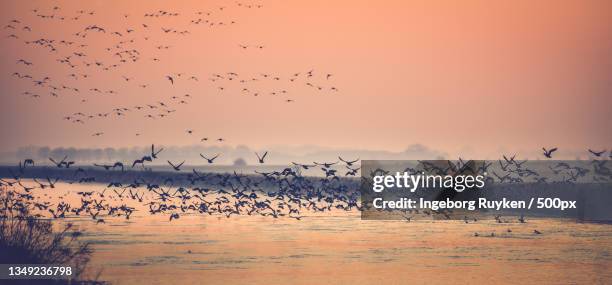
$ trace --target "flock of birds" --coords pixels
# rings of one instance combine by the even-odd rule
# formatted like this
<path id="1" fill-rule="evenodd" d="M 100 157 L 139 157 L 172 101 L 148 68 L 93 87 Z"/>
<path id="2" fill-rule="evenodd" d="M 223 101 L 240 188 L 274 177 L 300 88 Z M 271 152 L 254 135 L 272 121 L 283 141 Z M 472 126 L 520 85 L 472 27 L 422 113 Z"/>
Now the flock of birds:
<path id="1" fill-rule="evenodd" d="M 362 176 L 361 180 L 346 178 L 355 175 L 361 170 L 359 159 L 348 160 L 341 157 L 332 162 L 295 163 L 278 171 L 262 172 L 255 170 L 255 174 L 225 173 L 202 173 L 193 168 L 189 171 L 183 171 L 184 161 L 179 163 L 166 160 L 172 171 L 153 172 L 144 165 L 160 159 L 164 149 L 152 145 L 150 151 L 130 164 L 121 162 L 102 164 L 96 163 L 91 166 L 78 165 L 66 156 L 61 159 L 49 158 L 52 166 L 36 166 L 33 158 L 20 161 L 17 169 L 8 168 L 11 178 L 0 178 L 0 192 L 13 198 L 6 200 L 4 207 L 17 212 L 36 211 L 40 217 L 66 218 L 72 216 L 88 216 L 97 223 L 105 223 L 109 217 L 124 217 L 129 220 L 133 213 L 141 211 L 154 215 L 160 214 L 167 215 L 169 221 L 179 219 L 182 215 L 203 214 L 230 217 L 234 215 L 258 215 L 276 218 L 287 217 L 299 220 L 307 213 L 323 213 L 334 211 L 372 210 L 372 206 L 360 200 L 360 185 L 368 180 L 368 176 Z M 477 165 L 460 159 L 455 162 L 447 160 L 447 166 L 421 160 L 421 169 L 406 169 L 407 172 L 418 173 L 424 171 L 441 174 L 458 173 L 494 173 L 488 179 L 501 183 L 545 182 L 574 183 L 589 173 L 594 180 L 612 182 L 612 171 L 607 165 L 610 160 L 603 156 L 605 151 L 588 151 L 594 156 L 591 161 L 592 169 L 570 165 L 560 160 L 548 168 L 556 175 L 563 178 L 558 181 L 547 181 L 549 177 L 527 167 L 526 160 L 518 160 L 515 155 Z M 58 192 L 62 189 L 56 184 L 61 181 L 68 184 L 105 185 L 102 190 Z M 450 218 L 451 210 L 414 210 L 417 214 Z M 323 173 L 319 176 L 304 176 L 300 171 L 319 168 Z M 269 152 L 254 153 L 260 164 L 264 164 Z M 369 173 L 369 177 L 390 172 L 377 168 Z M 200 154 L 211 165 L 220 154 L 216 154 L 210 157 Z M 42 169 L 46 176 L 41 176 L 39 172 L 29 176 L 27 172 Z M 338 172 L 338 165 L 348 170 L 344 176 Z M 500 223 L 508 223 L 497 215 L 494 219 Z M 467 223 L 477 220 L 465 216 L 463 220 Z M 100 177 L 110 177 L 111 181 L 100 180 Z M 522 215 L 518 220 L 523 224 L 526 220 Z M 414 216 L 403 216 L 408 222 Z M 553 152 L 545 151 L 547 157 Z M 492 171 L 494 163 L 499 165 Z M 52 197 L 58 198 L 55 204 Z M 79 197 L 69 199 L 70 195 Z M 495 171 L 504 171 L 502 175 Z"/>
<path id="2" fill-rule="evenodd" d="M 19 169 L 11 171 L 12 180 L 0 179 L 0 187 L 19 187 L 23 192 L 11 192 L 17 196 L 12 207 L 16 209 L 25 209 L 32 208 L 55 218 L 62 218 L 72 215 L 77 216 L 88 215 L 97 223 L 105 223 L 104 218 L 122 216 L 128 219 L 138 208 L 134 203 L 147 207 L 149 214 L 167 214 L 170 221 L 180 218 L 184 214 L 194 213 L 225 216 L 240 215 L 259 215 L 277 218 L 284 216 L 301 220 L 303 211 L 326 212 L 333 209 L 349 211 L 359 208 L 358 201 L 359 193 L 357 187 L 340 179 L 331 167 L 339 162 L 330 163 L 296 164 L 281 171 L 260 172 L 256 175 L 246 175 L 235 173 L 202 173 L 193 168 L 191 172 L 180 172 L 184 162 L 177 163 L 167 160 L 172 170 L 179 172 L 179 175 L 169 175 L 159 182 L 159 176 L 149 177 L 145 167 L 145 163 L 152 162 L 159 158 L 164 148 L 157 149 L 152 144 L 150 152 L 133 162 L 130 168 L 138 168 L 131 182 L 119 181 L 110 181 L 102 191 L 81 191 L 74 193 L 64 193 L 57 205 L 33 195 L 33 189 L 56 189 L 56 183 L 61 179 L 48 177 L 43 181 L 36 179 L 26 182 L 22 177 L 36 164 L 31 158 L 19 163 Z M 121 162 L 102 164 L 95 163 L 92 167 L 76 167 L 74 162 L 65 157 L 61 159 L 49 158 L 54 167 L 71 173 L 62 182 L 74 184 L 97 183 L 96 174 L 88 174 L 97 170 L 124 172 L 130 166 Z M 301 176 L 298 166 L 303 169 L 318 166 L 326 173 L 326 177 L 319 179 Z M 69 204 L 65 198 L 71 194 L 75 194 L 80 197 L 78 205 Z M 351 168 L 357 160 L 345 160 L 340 158 L 353 173 L 359 168 Z M 261 165 L 265 162 L 268 152 L 255 153 Z M 209 163 L 213 163 L 218 154 L 207 159 Z M 173 185 L 183 185 L 181 180 L 187 180 L 189 187 Z M 45 197 L 49 200 L 49 193 L 42 192 Z"/>
<path id="3" fill-rule="evenodd" d="M 30 11 L 36 22 L 29 23 L 22 19 L 13 19 L 4 26 L 8 39 L 24 45 L 23 49 L 44 49 L 40 52 L 55 60 L 57 64 L 53 75 L 39 74 L 48 67 L 48 63 L 38 63 L 26 58 L 16 59 L 17 69 L 11 75 L 31 84 L 21 95 L 37 99 L 46 96 L 53 98 L 77 98 L 85 107 L 99 109 L 93 112 L 78 111 L 64 114 L 63 119 L 78 125 L 95 120 L 125 118 L 133 114 L 151 120 L 169 118 L 184 106 L 193 103 L 202 87 L 198 84 L 202 81 L 199 75 L 182 72 L 169 72 L 159 77 L 147 78 L 141 74 L 129 74 L 132 66 L 151 70 L 160 69 L 160 62 L 166 60 L 164 53 L 178 45 L 182 38 L 197 32 L 198 27 L 221 28 L 237 25 L 239 21 L 231 16 L 240 9 L 255 10 L 263 8 L 262 4 L 237 2 L 226 6 L 211 7 L 208 11 L 191 11 L 185 14 L 166 10 L 150 11 L 139 15 L 119 14 L 119 21 L 105 24 L 96 11 L 68 11 L 58 6 L 45 9 L 39 8 Z M 255 75 L 239 74 L 235 72 L 211 73 L 207 79 L 211 84 L 209 93 L 278 97 L 286 103 L 295 103 L 297 94 L 328 94 L 338 92 L 338 88 L 333 83 L 334 75 L 309 69 L 291 73 L 260 73 Z M 171 88 L 167 98 L 160 100 L 138 99 L 141 103 L 107 108 L 97 107 L 98 103 L 88 103 L 91 98 L 116 102 L 117 98 L 149 93 L 152 89 Z M 47 38 L 48 28 L 57 25 L 67 32 L 61 39 Z M 265 45 L 240 43 L 235 47 L 240 50 L 265 50 Z M 100 86 L 108 78 L 115 80 L 112 85 Z M 99 131 L 91 134 L 95 137 L 103 136 L 106 132 Z M 143 135 L 136 129 L 136 136 Z M 45 65 L 44 69 L 38 66 Z"/>
<path id="4" fill-rule="evenodd" d="M 242 75 L 232 72 L 228 72 L 224 74 L 213 74 L 210 80 L 223 85 L 217 87 L 220 92 L 224 92 L 233 87 L 235 92 L 239 92 L 244 95 L 248 95 L 256 97 L 261 95 L 280 96 L 289 94 L 296 84 L 302 84 L 315 91 L 320 92 L 339 92 L 338 88 L 329 84 L 334 75 L 329 73 L 318 75 L 313 69 L 306 72 L 298 72 L 283 76 L 274 74 L 264 73 L 249 76 Z M 270 86 L 270 82 L 279 86 L 279 88 L 268 90 L 262 90 L 260 86 L 262 82 Z M 294 102 L 294 99 L 289 98 L 284 101 L 288 103 Z"/>
<path id="5" fill-rule="evenodd" d="M 348 179 L 360 175 L 359 159 L 348 160 L 341 157 L 332 162 L 295 163 L 278 171 L 263 172 L 247 175 L 236 173 L 201 173 L 194 168 L 185 172 L 185 161 L 164 160 L 174 173 L 151 174 L 146 165 L 160 159 L 163 150 L 152 145 L 150 152 L 130 162 L 96 163 L 89 167 L 78 165 L 67 157 L 49 159 L 53 167 L 71 174 L 60 177 L 35 177 L 27 181 L 26 176 L 35 163 L 34 159 L 25 159 L 9 177 L 0 179 L 0 192 L 13 198 L 3 208 L 22 212 L 35 210 L 41 217 L 65 218 L 71 216 L 88 216 L 97 223 L 104 223 L 108 217 L 130 217 L 134 212 L 145 211 L 152 215 L 165 214 L 170 222 L 188 214 L 205 214 L 229 217 L 233 215 L 258 215 L 276 218 L 287 217 L 300 220 L 305 212 L 322 213 L 334 210 L 347 211 L 359 210 L 370 205 L 360 205 L 359 179 Z M 183 14 L 175 11 L 159 10 L 137 15 L 122 14 L 120 22 L 113 25 L 91 24 L 96 18 L 96 11 L 67 11 L 57 6 L 47 9 L 35 9 L 30 12 L 40 22 L 34 25 L 15 18 L 4 26 L 7 39 L 41 51 L 54 59 L 67 74 L 56 73 L 52 76 L 40 73 L 39 64 L 27 58 L 16 59 L 18 69 L 11 75 L 30 84 L 21 94 L 32 98 L 73 96 L 86 105 L 89 96 L 107 96 L 113 102 L 119 95 L 126 96 L 120 89 L 135 88 L 143 92 L 163 85 L 167 88 L 179 88 L 163 100 L 148 100 L 137 105 L 121 106 L 89 113 L 81 111 L 64 115 L 63 119 L 74 124 L 85 124 L 93 119 L 122 118 L 134 113 L 151 120 L 167 118 L 195 99 L 185 88 L 192 88 L 201 82 L 200 75 L 181 72 L 168 72 L 158 78 L 143 78 L 125 71 L 131 65 L 156 64 L 164 60 L 164 53 L 183 37 L 188 37 L 199 27 L 219 29 L 237 24 L 238 20 L 231 18 L 227 11 L 231 9 L 261 9 L 263 5 L 236 2 L 230 7 L 220 7 Z M 339 91 L 332 73 L 307 69 L 295 72 L 240 74 L 235 72 L 211 73 L 207 78 L 219 94 L 229 93 L 255 97 L 264 96 L 280 97 L 285 103 L 295 103 L 295 93 L 332 94 Z M 504 156 L 498 162 L 486 162 L 471 171 L 493 174 L 487 178 L 501 183 L 548 182 L 549 177 L 531 168 L 514 156 Z M 588 169 L 559 162 L 548 168 L 565 183 L 573 183 L 591 173 L 596 181 L 611 181 L 612 175 L 603 151 L 590 150 L 593 168 Z M 56 183 L 85 184 L 101 183 L 98 171 L 131 173 L 134 177 L 104 182 L 106 186 L 100 191 L 65 192 L 53 203 L 51 190 L 60 191 Z M 424 171 L 443 173 L 465 171 L 473 165 L 459 159 L 456 163 L 449 161 L 447 166 L 423 163 L 424 169 L 406 169 L 410 172 Z M 35 26 L 64 23 L 82 28 L 70 32 L 61 39 L 44 38 L 45 30 L 36 31 Z M 252 44 L 238 43 L 236 49 L 264 51 L 266 46 L 260 43 Z M 117 89 L 91 84 L 108 75 L 117 80 L 111 85 Z M 199 154 L 205 163 L 213 165 L 221 153 Z M 320 169 L 322 176 L 302 176 L 301 170 Z M 544 158 L 551 159 L 558 148 L 542 148 Z M 259 164 L 264 164 L 269 154 L 266 150 L 255 155 Z M 422 211 L 428 215 L 439 214 L 449 218 L 449 212 Z M 98 131 L 91 136 L 102 137 L 106 132 Z M 386 171 L 378 169 L 369 174 L 373 176 Z M 67 196 L 74 194 L 79 197 L 68 202 Z M 208 137 L 202 137 L 199 142 L 213 141 Z M 192 135 L 195 131 L 189 128 L 186 135 Z M 217 142 L 224 142 L 225 138 L 216 138 Z M 95 42 L 103 42 L 105 46 L 101 47 Z M 498 215 L 497 222 L 504 222 Z"/>

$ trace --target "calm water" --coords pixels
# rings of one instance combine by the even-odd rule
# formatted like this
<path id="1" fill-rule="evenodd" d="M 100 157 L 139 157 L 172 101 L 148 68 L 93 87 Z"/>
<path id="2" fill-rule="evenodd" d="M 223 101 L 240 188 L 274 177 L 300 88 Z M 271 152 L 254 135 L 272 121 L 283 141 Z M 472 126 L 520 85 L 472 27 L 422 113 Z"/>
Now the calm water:
<path id="1" fill-rule="evenodd" d="M 484 283 L 603 284 L 612 282 L 612 225 L 579 223 L 574 221 L 557 219 L 529 219 L 526 224 L 517 223 L 515 218 L 508 216 L 509 223 L 499 224 L 489 217 L 467 225 L 462 221 L 361 221 L 358 212 L 334 212 L 326 215 L 306 216 L 300 220 L 254 216 L 233 216 L 229 218 L 205 215 L 182 215 L 179 220 L 168 221 L 168 215 L 149 215 L 143 207 L 128 220 L 121 218 L 105 218 L 106 224 L 96 224 L 88 217 L 69 218 L 62 221 L 73 222 L 86 233 L 84 238 L 93 243 L 92 265 L 96 269 L 103 269 L 100 278 L 118 284 L 357 284 L 458 283 Z M 77 190 L 101 191 L 105 186 L 68 185 L 62 184 L 52 191 L 35 189 L 39 198 L 54 200 L 59 196 L 69 201 Z M 541 235 L 533 234 L 534 229 L 540 230 Z M 107 190 L 107 199 L 114 200 Z"/>

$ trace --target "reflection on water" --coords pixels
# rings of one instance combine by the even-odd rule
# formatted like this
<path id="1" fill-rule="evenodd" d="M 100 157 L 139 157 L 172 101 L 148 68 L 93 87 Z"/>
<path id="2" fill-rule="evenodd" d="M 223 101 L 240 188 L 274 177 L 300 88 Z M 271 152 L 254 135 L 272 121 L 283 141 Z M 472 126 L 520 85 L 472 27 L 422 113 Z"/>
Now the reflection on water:
<path id="1" fill-rule="evenodd" d="M 295 284 L 347 283 L 368 284 L 381 282 L 402 283 L 483 282 L 604 283 L 611 278 L 612 226 L 599 224 L 578 224 L 574 222 L 550 219 L 532 220 L 525 224 L 516 223 L 498 224 L 490 220 L 469 224 L 458 221 L 361 221 L 357 214 L 340 216 L 305 217 L 302 221 L 245 216 L 226 217 L 186 216 L 170 223 L 162 216 L 133 217 L 133 221 L 113 220 L 105 224 L 94 225 L 89 219 L 79 224 L 89 233 L 86 238 L 94 243 L 95 252 L 93 263 L 104 268 L 102 279 L 121 284 L 170 284 L 174 279 L 185 283 L 224 284 Z M 486 234 L 495 233 L 495 237 L 474 236 L 475 232 Z M 541 235 L 534 235 L 533 229 L 541 231 Z"/>

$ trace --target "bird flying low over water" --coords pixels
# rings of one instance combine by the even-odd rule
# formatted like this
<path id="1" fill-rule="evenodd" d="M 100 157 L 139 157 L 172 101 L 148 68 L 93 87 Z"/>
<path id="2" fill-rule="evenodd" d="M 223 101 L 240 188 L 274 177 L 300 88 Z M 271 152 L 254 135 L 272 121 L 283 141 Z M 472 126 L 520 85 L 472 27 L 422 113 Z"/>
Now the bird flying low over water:
<path id="1" fill-rule="evenodd" d="M 339 156 L 339 158 L 338 156 L 339 160 L 345 163 L 349 166 L 351 166 L 355 163 L 359 161 L 359 158 L 351 161 L 344 160 L 343 158 Z"/>
<path id="2" fill-rule="evenodd" d="M 591 149 L 588 149 L 588 152 L 592 154 L 597 157 L 601 157 L 604 152 L 605 154 L 606 150 L 599 151 L 595 151 Z"/>
<path id="3" fill-rule="evenodd" d="M 548 158 L 552 158 L 552 153 L 558 150 L 557 149 L 555 146 L 555 148 L 551 148 L 550 150 L 545 149 L 547 148 L 542 148 L 544 152 L 544 156 Z"/>
<path id="4" fill-rule="evenodd" d="M 49 160 L 55 164 L 57 168 L 61 168 L 63 167 L 68 168 L 72 165 L 76 163 L 73 161 L 67 161 L 68 157 L 69 156 L 65 156 L 62 160 L 58 162 L 52 158 L 49 158 Z"/>
<path id="5" fill-rule="evenodd" d="M 326 162 L 322 163 L 314 162 L 312 162 L 316 165 L 322 166 L 326 168 L 330 168 L 333 165 L 337 164 L 339 162 L 337 161 L 332 163 Z"/>
<path id="6" fill-rule="evenodd" d="M 152 160 L 153 159 L 149 156 L 144 156 L 140 159 L 137 159 L 133 161 L 132 168 L 133 168 L 138 164 L 140 164 L 143 168 L 144 166 L 144 162 L 146 161 L 151 162 Z"/>
<path id="7" fill-rule="evenodd" d="M 152 143 L 151 150 L 151 156 L 153 159 L 157 159 L 158 158 L 157 156 L 162 150 L 163 152 L 163 148 L 162 148 L 157 151 L 155 151 L 154 143 L 153 145 Z"/>
<path id="8" fill-rule="evenodd" d="M 172 162 L 168 160 L 169 161 L 167 161 L 170 166 L 176 171 L 180 171 L 180 167 L 186 162 L 184 161 L 179 164 L 176 164 L 176 165 L 172 163 Z"/>
<path id="9" fill-rule="evenodd" d="M 317 166 L 314 164 L 311 165 L 307 164 L 302 164 L 294 162 L 292 162 L 293 165 L 303 168 L 304 170 L 308 170 L 309 168 Z"/>
<path id="10" fill-rule="evenodd" d="M 220 154 L 216 154 L 214 157 L 210 158 L 207 157 L 202 154 L 200 154 L 201 157 L 207 160 L 209 164 L 212 164 L 216 158 L 217 158 L 221 155 Z"/>
<path id="11" fill-rule="evenodd" d="M 264 162 L 265 157 L 267 156 L 268 152 L 266 151 L 261 157 L 256 151 L 255 153 L 257 157 L 260 164 L 263 164 Z"/>
<path id="12" fill-rule="evenodd" d="M 234 215 L 258 215 L 274 218 L 284 217 L 301 220 L 303 211 L 324 212 L 335 210 L 349 211 L 369 206 L 359 204 L 360 192 L 358 175 L 361 169 L 356 165 L 360 159 L 347 160 L 338 155 L 338 161 L 307 164 L 292 162 L 293 166 L 264 172 L 255 170 L 253 175 L 238 173 L 235 169 L 232 173 L 198 172 L 195 168 L 188 172 L 180 172 L 186 161 L 178 162 L 166 161 L 177 173 L 172 175 L 165 171 L 154 172 L 149 168 L 144 168 L 144 162 L 154 161 L 145 148 L 146 154 L 132 163 L 132 168 L 140 164 L 143 170 L 126 170 L 137 174 L 135 178 L 115 172 L 106 172 L 117 168 L 124 170 L 123 162 L 94 164 L 95 168 L 79 168 L 75 171 L 53 168 L 50 172 L 40 175 L 26 173 L 34 167 L 34 160 L 28 159 L 19 162 L 18 174 L 7 168 L 12 178 L 0 179 L 0 186 L 19 188 L 25 192 L 19 194 L 25 204 L 32 199 L 35 189 L 60 188 L 59 181 L 70 183 L 103 183 L 107 185 L 102 191 L 72 192 L 80 196 L 71 203 L 60 200 L 54 204 L 38 201 L 37 208 L 49 211 L 53 218 L 64 218 L 74 215 L 89 214 L 96 222 L 105 217 L 122 216 L 128 219 L 135 209 L 127 206 L 126 202 L 137 202 L 147 207 L 150 214 L 168 214 L 170 220 L 179 219 L 179 215 L 202 214 L 217 215 L 228 218 Z M 499 167 L 486 162 L 484 168 L 492 167 L 490 179 L 503 183 L 542 182 L 553 177 L 542 177 L 537 169 L 531 168 L 529 164 L 513 155 L 499 160 Z M 594 171 L 581 167 L 572 167 L 569 162 L 555 162 L 549 167 L 562 183 L 575 183 L 578 178 L 591 174 L 606 181 L 612 176 L 606 160 L 594 159 L 591 164 Z M 456 162 L 448 161 L 449 167 L 422 162 L 423 167 L 443 173 L 466 166 L 467 162 Z M 325 174 L 316 179 L 304 178 L 301 169 L 321 170 Z M 62 160 L 48 159 L 59 168 L 66 168 L 75 163 L 65 156 Z M 370 172 L 371 176 L 383 174 L 388 175 L 389 171 L 379 168 Z M 449 212 L 422 212 L 427 215 L 442 215 L 450 220 Z M 212 164 L 222 153 L 218 153 L 213 157 L 200 156 Z M 261 155 L 255 152 L 260 163 L 264 163 L 268 150 Z M 151 155 L 161 152 L 151 144 Z M 499 223 L 506 223 L 499 214 L 495 219 Z M 527 222 L 522 214 L 518 220 L 521 224 Z M 542 150 L 551 155 L 556 148 Z M 100 171 L 97 167 L 105 169 L 104 174 L 95 176 Z M 361 181 L 370 183 L 366 177 L 361 177 Z M 417 171 L 409 167 L 404 172 Z M 331 168 L 342 161 L 341 167 Z M 21 179 L 30 174 L 31 180 Z M 471 221 L 464 215 L 464 223 Z M 414 216 L 404 216 L 409 221 Z M 533 231 L 537 235 L 545 233 Z"/>

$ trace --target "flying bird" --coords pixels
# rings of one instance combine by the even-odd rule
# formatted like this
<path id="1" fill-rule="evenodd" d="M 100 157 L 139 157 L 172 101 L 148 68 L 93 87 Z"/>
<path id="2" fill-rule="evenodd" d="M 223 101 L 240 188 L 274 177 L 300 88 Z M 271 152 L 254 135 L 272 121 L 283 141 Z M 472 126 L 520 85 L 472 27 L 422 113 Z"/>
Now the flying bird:
<path id="1" fill-rule="evenodd" d="M 343 158 L 339 156 L 339 158 L 338 156 L 339 160 L 345 163 L 349 166 L 351 166 L 358 161 L 359 161 L 359 158 L 351 161 L 344 160 Z"/>
<path id="2" fill-rule="evenodd" d="M 162 148 L 157 151 L 155 151 L 154 143 L 153 145 L 152 143 L 151 150 L 151 156 L 153 159 L 157 159 L 157 155 L 162 151 L 163 151 L 163 148 Z"/>
<path id="3" fill-rule="evenodd" d="M 552 153 L 558 150 L 557 149 L 556 147 L 554 148 L 553 148 L 549 150 L 545 149 L 547 148 L 542 148 L 544 152 L 544 156 L 548 158 L 552 158 Z"/>
<path id="4" fill-rule="evenodd" d="M 602 154 L 605 153 L 606 150 L 604 150 L 597 152 L 599 151 L 593 151 L 595 150 L 588 149 L 588 151 L 592 154 L 597 157 L 601 157 Z"/>
<path id="5" fill-rule="evenodd" d="M 266 151 L 262 156 L 258 156 L 260 155 L 256 152 L 255 153 L 257 157 L 260 164 L 263 164 L 264 162 L 265 157 L 267 156 L 268 152 Z"/>
<path id="6" fill-rule="evenodd" d="M 212 164 L 217 157 L 219 157 L 220 154 L 218 154 L 211 158 L 208 158 L 201 154 L 200 155 L 201 157 L 207 160 L 209 164 Z"/>
<path id="7" fill-rule="evenodd" d="M 176 171 L 180 171 L 180 167 L 186 162 L 184 161 L 177 165 L 173 164 L 172 162 L 168 160 L 169 161 L 167 161 L 170 166 Z"/>

